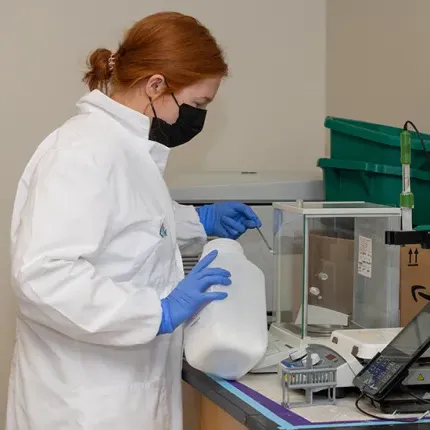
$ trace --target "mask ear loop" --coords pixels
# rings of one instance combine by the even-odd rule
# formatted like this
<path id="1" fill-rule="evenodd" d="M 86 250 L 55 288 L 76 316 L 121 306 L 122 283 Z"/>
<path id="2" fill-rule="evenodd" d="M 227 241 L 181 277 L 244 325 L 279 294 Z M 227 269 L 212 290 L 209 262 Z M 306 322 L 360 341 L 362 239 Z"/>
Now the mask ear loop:
<path id="1" fill-rule="evenodd" d="M 153 104 L 152 99 L 149 95 L 148 97 L 149 97 L 150 104 L 155 118 L 158 118 Z"/>
<path id="2" fill-rule="evenodd" d="M 155 110 L 152 99 L 152 97 L 148 96 L 150 103 L 154 116 L 154 118 L 158 119 L 158 117 Z M 158 126 L 163 134 L 165 135 L 165 134 L 160 126 Z"/>
<path id="3" fill-rule="evenodd" d="M 166 79 L 165 78 L 165 83 L 167 88 L 170 90 L 170 94 L 173 98 L 179 109 L 180 106 L 178 102 L 176 97 L 175 96 L 173 92 L 170 88 L 168 84 Z"/>
<path id="4" fill-rule="evenodd" d="M 171 92 L 171 95 L 173 98 L 178 107 L 179 109 L 180 107 L 180 106 L 173 92 Z"/>

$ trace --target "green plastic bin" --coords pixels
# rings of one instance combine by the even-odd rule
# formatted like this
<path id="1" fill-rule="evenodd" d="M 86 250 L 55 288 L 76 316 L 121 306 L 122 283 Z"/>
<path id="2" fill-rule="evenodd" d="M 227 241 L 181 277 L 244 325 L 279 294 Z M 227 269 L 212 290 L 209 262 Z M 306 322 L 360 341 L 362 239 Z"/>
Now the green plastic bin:
<path id="1" fill-rule="evenodd" d="M 330 144 L 331 158 L 340 160 L 363 161 L 383 165 L 400 166 L 400 133 L 402 129 L 394 127 L 347 119 L 331 117 L 327 117 L 325 121 L 325 127 L 330 129 Z M 416 169 L 425 170 L 430 169 L 423 147 L 415 132 L 411 131 L 412 135 L 412 154 L 411 167 Z M 430 152 L 430 135 L 421 133 L 426 145 L 426 149 Z"/>
<path id="2" fill-rule="evenodd" d="M 364 201 L 372 203 L 398 207 L 402 188 L 402 168 L 393 166 L 368 163 L 359 161 L 341 160 L 323 158 L 318 160 L 318 166 L 323 170 L 326 201 Z M 414 225 L 430 224 L 430 172 L 419 170 L 411 170 L 411 188 L 415 198 L 415 207 L 413 211 L 413 221 Z"/>

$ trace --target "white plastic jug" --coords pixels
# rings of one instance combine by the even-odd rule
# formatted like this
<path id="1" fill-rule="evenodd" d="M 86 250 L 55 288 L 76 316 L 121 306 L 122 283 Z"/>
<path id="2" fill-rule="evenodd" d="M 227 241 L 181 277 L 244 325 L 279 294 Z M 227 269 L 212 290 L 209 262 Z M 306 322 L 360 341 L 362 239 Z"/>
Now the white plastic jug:
<path id="1" fill-rule="evenodd" d="M 253 368 L 262 358 L 265 354 L 268 342 L 265 285 L 265 280 L 263 272 L 246 258 L 242 247 L 238 242 L 227 239 L 215 239 L 207 244 L 203 251 L 202 258 L 214 249 L 218 250 L 218 256 L 209 267 L 218 267 L 230 271 L 232 284 L 228 286 L 213 286 L 207 291 L 228 291 L 228 296 L 225 300 L 211 302 L 187 324 L 185 331 L 185 354 L 187 362 L 193 367 L 199 370 L 225 379 L 234 380 L 243 376 Z"/>

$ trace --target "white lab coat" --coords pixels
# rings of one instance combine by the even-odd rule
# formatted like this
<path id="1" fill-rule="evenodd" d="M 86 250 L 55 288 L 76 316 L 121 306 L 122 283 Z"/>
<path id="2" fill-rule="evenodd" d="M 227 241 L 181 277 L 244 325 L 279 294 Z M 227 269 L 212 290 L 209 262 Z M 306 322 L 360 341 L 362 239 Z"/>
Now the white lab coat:
<path id="1" fill-rule="evenodd" d="M 173 203 L 162 176 L 169 150 L 157 143 L 148 140 L 149 118 L 114 101 L 98 91 L 93 91 L 78 102 L 78 114 L 50 135 L 35 152 L 19 183 L 13 214 L 11 238 L 12 275 L 19 306 L 16 343 L 10 381 L 6 430 L 182 430 L 181 392 L 182 328 L 169 335 L 157 336 L 161 318 L 160 299 L 166 296 L 184 276 L 179 246 L 202 247 L 207 237 L 194 209 Z"/>

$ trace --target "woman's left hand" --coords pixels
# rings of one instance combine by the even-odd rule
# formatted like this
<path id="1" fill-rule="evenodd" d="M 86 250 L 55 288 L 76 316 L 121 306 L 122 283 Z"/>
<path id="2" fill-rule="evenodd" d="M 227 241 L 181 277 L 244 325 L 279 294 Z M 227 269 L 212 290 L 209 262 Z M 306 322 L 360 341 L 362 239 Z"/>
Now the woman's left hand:
<path id="1" fill-rule="evenodd" d="M 261 228 L 262 224 L 260 220 L 253 210 L 248 206 L 239 202 L 222 202 L 203 206 L 196 209 L 203 225 L 208 236 L 214 236 L 223 238 L 236 239 L 249 229 Z"/>

